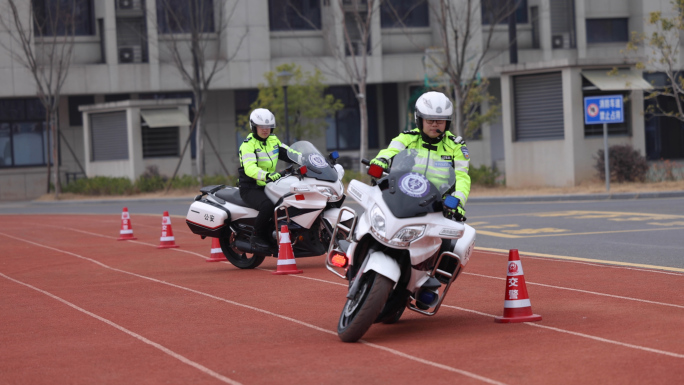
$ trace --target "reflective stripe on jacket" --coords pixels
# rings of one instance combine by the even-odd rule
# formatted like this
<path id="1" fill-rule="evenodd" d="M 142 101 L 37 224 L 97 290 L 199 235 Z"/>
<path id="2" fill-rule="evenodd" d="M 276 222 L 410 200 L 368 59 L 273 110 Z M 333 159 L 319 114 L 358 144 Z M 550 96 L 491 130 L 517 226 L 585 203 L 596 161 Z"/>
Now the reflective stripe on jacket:
<path id="1" fill-rule="evenodd" d="M 384 158 L 389 160 L 404 149 L 428 149 L 428 159 L 424 160 L 428 167 L 428 174 L 432 174 L 435 178 L 445 178 L 444 171 L 439 169 L 440 162 L 447 161 L 451 161 L 454 168 L 456 181 L 455 190 L 452 195 L 461 200 L 461 205 L 465 204 L 469 195 L 471 184 L 471 180 L 468 174 L 470 160 L 467 148 L 464 141 L 448 132 L 444 136 L 441 141 L 434 145 L 424 142 L 419 128 L 414 129 L 400 134 L 392 140 L 388 148 L 379 152 L 376 158 Z"/>
<path id="2" fill-rule="evenodd" d="M 240 166 L 238 170 L 240 187 L 248 187 L 265 186 L 267 181 L 267 174 L 275 172 L 278 159 L 289 161 L 287 154 L 289 147 L 281 143 L 277 136 L 271 135 L 264 140 L 260 140 L 249 134 L 247 138 L 242 143 L 239 150 Z"/>

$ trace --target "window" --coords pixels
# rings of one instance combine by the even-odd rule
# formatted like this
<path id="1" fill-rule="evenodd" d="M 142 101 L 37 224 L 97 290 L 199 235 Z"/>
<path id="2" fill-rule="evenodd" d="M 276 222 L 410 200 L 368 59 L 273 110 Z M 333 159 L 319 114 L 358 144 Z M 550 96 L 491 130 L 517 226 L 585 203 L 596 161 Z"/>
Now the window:
<path id="1" fill-rule="evenodd" d="M 46 129 L 44 108 L 38 99 L 5 99 L 0 101 L 0 168 L 23 166 L 39 166 L 46 165 L 51 153 L 48 149 L 51 142 L 51 137 Z"/>
<path id="2" fill-rule="evenodd" d="M 157 0 L 157 21 L 159 33 L 164 34 L 200 32 L 214 32 L 214 5 L 213 0 Z"/>
<path id="3" fill-rule="evenodd" d="M 509 9 L 510 0 L 481 0 L 481 10 L 482 24 L 488 25 L 495 22 L 499 24 L 507 24 L 508 22 Z M 513 0 L 517 5 L 515 12 L 517 24 L 524 24 L 528 22 L 527 0 Z"/>
<path id="4" fill-rule="evenodd" d="M 94 21 L 92 0 L 32 0 L 34 16 L 34 31 L 36 35 L 45 36 L 69 36 L 73 34 L 77 36 L 84 36 L 95 35 Z"/>
<path id="5" fill-rule="evenodd" d="M 92 95 L 82 95 L 78 96 L 68 96 L 69 120 L 70 126 L 83 126 L 82 114 L 79 110 L 80 105 L 91 105 L 95 103 L 94 96 Z"/>
<path id="6" fill-rule="evenodd" d="M 607 18 L 603 19 L 586 19 L 586 25 L 587 43 L 627 42 L 629 39 L 628 22 L 627 18 Z"/>
<path id="7" fill-rule="evenodd" d="M 139 94 L 139 100 L 153 100 L 176 99 L 182 99 L 186 98 L 191 100 L 188 119 L 189 119 L 191 123 L 194 121 L 194 111 L 192 107 L 194 104 L 194 96 L 192 92 L 168 92 L 164 93 L 143 93 Z M 196 155 L 197 151 L 196 146 L 196 135 L 192 134 L 191 139 L 190 147 L 191 153 L 191 159 L 196 159 Z"/>
<path id="8" fill-rule="evenodd" d="M 269 0 L 269 23 L 271 31 L 298 30 L 312 30 L 321 29 L 321 15 L 320 0 Z"/>
<path id="9" fill-rule="evenodd" d="M 239 151 L 239 147 L 249 134 L 250 132 L 250 128 L 248 124 L 246 127 L 238 127 L 238 122 L 239 116 L 249 115 L 251 112 L 251 104 L 257 100 L 259 93 L 259 89 L 248 89 L 246 90 L 236 90 L 234 94 L 235 100 L 235 127 L 237 127 L 235 131 L 236 139 L 236 150 Z M 284 131 L 284 122 L 278 124 Z M 285 143 L 289 145 L 290 143 Z"/>
<path id="10" fill-rule="evenodd" d="M 381 3 L 381 28 L 408 27 L 429 27 L 429 8 L 426 0 L 416 2 L 411 0 L 386 0 Z"/>
<path id="11" fill-rule="evenodd" d="M 142 142 L 143 158 L 171 157 L 175 157 L 179 156 L 179 148 L 180 144 L 179 127 L 156 127 L 154 128 L 142 126 Z"/>
<path id="12" fill-rule="evenodd" d="M 328 126 L 326 132 L 326 143 L 328 151 L 339 150 L 358 150 L 360 147 L 360 114 L 359 105 L 351 87 L 345 86 L 333 86 L 327 90 L 337 98 L 341 100 L 345 107 L 336 112 L 335 116 L 326 119 Z M 375 86 L 367 85 L 367 92 L 368 120 L 368 148 L 378 148 L 377 112 L 376 103 Z"/>

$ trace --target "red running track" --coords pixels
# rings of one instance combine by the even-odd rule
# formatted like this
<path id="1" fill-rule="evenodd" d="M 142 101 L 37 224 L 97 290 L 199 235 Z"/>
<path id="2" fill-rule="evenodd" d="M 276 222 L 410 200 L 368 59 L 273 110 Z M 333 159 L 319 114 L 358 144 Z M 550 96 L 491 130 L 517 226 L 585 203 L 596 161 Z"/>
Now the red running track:
<path id="1" fill-rule="evenodd" d="M 206 263 L 212 242 L 191 234 L 180 217 L 171 218 L 178 249 L 158 249 L 162 217 L 131 214 L 137 241 L 117 241 L 120 216 L 70 215 L 5 215 L 0 225 L 0 381 L 5 384 L 160 384 L 324 384 L 413 384 L 417 383 L 452 384 L 679 384 L 684 376 L 684 274 L 524 256 L 520 253 L 534 313 L 544 316 L 540 323 L 496 324 L 493 318 L 502 314 L 507 255 L 477 250 L 436 316 L 428 317 L 408 311 L 396 325 L 374 324 L 359 344 L 340 343 L 335 328 L 346 295 L 346 283 L 328 272 L 321 257 L 296 259 L 304 274 L 275 276 L 276 259 L 268 258 L 258 270 L 240 270 L 227 263 Z"/>

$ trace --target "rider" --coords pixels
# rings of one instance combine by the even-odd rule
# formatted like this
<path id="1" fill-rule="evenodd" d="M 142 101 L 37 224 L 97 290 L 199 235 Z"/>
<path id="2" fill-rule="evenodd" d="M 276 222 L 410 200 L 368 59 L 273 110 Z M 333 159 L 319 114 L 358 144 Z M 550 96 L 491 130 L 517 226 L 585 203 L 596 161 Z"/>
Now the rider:
<path id="1" fill-rule="evenodd" d="M 450 210 L 452 215 L 458 220 L 465 220 L 465 211 L 464 206 L 470 191 L 471 181 L 468 174 L 469 166 L 469 154 L 464 140 L 459 136 L 455 136 L 449 132 L 453 111 L 453 105 L 447 96 L 440 92 L 430 91 L 420 96 L 416 102 L 414 118 L 417 128 L 405 131 L 392 140 L 388 148 L 379 152 L 376 158 L 372 160 L 371 164 L 379 165 L 385 169 L 389 168 L 391 160 L 396 154 L 405 149 L 428 149 L 428 175 L 432 173 L 439 178 L 440 174 L 439 166 L 445 161 L 450 161 L 455 171 L 455 190 L 450 194 L 458 199 L 457 209 Z"/>
<path id="2" fill-rule="evenodd" d="M 259 211 L 254 224 L 254 232 L 251 242 L 254 248 L 266 251 L 277 246 L 277 242 L 271 234 L 275 226 L 271 223 L 274 211 L 274 204 L 266 195 L 264 191 L 266 183 L 276 181 L 282 177 L 275 169 L 279 159 L 291 163 L 287 155 L 288 151 L 294 151 L 280 141 L 273 133 L 276 123 L 275 117 L 270 110 L 262 108 L 257 108 L 250 113 L 250 124 L 251 132 L 240 146 L 239 153 L 240 160 L 239 175 L 239 186 L 241 199 L 252 208 Z"/>

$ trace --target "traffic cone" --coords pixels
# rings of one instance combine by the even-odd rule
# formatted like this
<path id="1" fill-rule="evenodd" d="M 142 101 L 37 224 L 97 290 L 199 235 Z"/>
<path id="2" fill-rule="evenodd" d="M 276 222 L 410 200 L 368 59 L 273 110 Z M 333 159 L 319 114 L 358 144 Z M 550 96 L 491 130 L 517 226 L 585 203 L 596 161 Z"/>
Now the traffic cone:
<path id="1" fill-rule="evenodd" d="M 501 323 L 510 323 L 525 322 L 540 321 L 543 317 L 532 312 L 531 305 L 526 287 L 522 265 L 516 248 L 509 250 L 509 259 L 507 273 L 504 307 L 504 313 L 502 317 L 496 317 L 495 321 Z"/>
<path id="2" fill-rule="evenodd" d="M 133 231 L 129 213 L 127 207 L 124 207 L 122 212 L 121 221 L 120 237 L 116 240 L 122 241 L 120 240 L 136 240 L 137 238 L 133 235 Z"/>
<path id="3" fill-rule="evenodd" d="M 277 275 L 290 274 L 296 274 L 303 273 L 303 270 L 299 270 L 297 269 L 290 238 L 288 227 L 284 224 L 281 228 L 279 246 L 279 252 L 276 271 L 272 273 Z"/>
<path id="4" fill-rule="evenodd" d="M 179 246 L 175 244 L 175 240 L 172 229 L 171 221 L 167 210 L 163 213 L 162 224 L 162 228 L 160 240 L 160 244 L 157 248 L 174 248 Z"/>
<path id="5" fill-rule="evenodd" d="M 221 248 L 220 243 L 218 238 L 212 238 L 210 257 L 210 258 L 205 261 L 208 262 L 215 262 L 226 261 L 226 259 Z"/>

